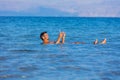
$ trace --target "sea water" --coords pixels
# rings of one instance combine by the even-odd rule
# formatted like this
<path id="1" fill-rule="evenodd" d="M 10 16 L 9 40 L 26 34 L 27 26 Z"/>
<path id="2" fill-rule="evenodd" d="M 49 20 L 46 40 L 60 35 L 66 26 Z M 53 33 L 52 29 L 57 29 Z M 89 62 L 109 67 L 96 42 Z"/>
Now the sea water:
<path id="1" fill-rule="evenodd" d="M 120 80 L 120 18 L 98 18 L 76 17 L 0 17 L 0 80 Z M 47 32 L 49 35 L 50 41 L 56 41 L 58 37 L 59 33 L 59 31 L 64 31 L 66 34 L 65 44 L 52 44 L 44 45 L 39 37 L 40 33 L 44 31 L 48 31 Z M 100 43 L 104 38 L 108 39 L 107 40 L 107 44 L 101 45 L 103 44 L 99 44 L 95 45 L 93 43 L 97 38 L 99 42 Z M 71 44 L 74 42 L 83 42 L 86 44 Z"/>

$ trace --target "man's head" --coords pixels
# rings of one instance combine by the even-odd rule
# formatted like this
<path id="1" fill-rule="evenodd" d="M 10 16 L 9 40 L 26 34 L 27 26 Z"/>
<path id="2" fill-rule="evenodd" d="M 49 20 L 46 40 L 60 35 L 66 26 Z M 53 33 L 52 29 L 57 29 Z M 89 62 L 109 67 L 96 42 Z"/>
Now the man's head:
<path id="1" fill-rule="evenodd" d="M 49 40 L 49 36 L 48 36 L 47 32 L 43 32 L 40 34 L 40 38 L 44 41 L 45 40 Z"/>

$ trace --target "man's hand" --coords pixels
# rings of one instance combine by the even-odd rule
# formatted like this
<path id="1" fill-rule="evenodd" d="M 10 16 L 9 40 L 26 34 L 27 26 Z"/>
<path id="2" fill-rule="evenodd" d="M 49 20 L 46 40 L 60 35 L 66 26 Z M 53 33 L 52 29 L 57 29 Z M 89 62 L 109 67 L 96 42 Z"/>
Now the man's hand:
<path id="1" fill-rule="evenodd" d="M 62 35 L 63 33 L 62 39 L 62 43 L 66 42 L 65 41 L 65 37 L 66 35 L 63 31 Z"/>
<path id="2" fill-rule="evenodd" d="M 59 44 L 62 37 L 62 43 L 64 43 L 65 33 L 64 32 L 60 32 L 59 36 L 56 42 L 56 44 Z"/>
<path id="3" fill-rule="evenodd" d="M 64 33 L 65 32 L 60 32 L 59 37 L 62 38 Z"/>

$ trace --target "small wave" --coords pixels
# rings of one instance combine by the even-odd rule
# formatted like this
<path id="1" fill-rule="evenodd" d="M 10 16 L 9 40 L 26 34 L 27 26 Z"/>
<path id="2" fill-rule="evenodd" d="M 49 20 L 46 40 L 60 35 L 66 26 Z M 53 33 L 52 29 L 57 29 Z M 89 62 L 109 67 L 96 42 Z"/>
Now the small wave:
<path id="1" fill-rule="evenodd" d="M 90 69 L 81 67 L 79 66 L 62 66 L 58 67 L 58 69 L 65 70 L 81 70 L 88 71 L 92 71 Z"/>
<path id="2" fill-rule="evenodd" d="M 111 71 L 109 72 L 113 75 L 120 76 L 120 71 Z"/>
<path id="3" fill-rule="evenodd" d="M 7 37 L 7 35 L 3 34 L 0 33 L 0 37 Z"/>
<path id="4" fill-rule="evenodd" d="M 112 61 L 108 61 L 107 63 L 112 65 L 116 65 L 120 64 L 120 61 L 116 60 Z"/>
<path id="5" fill-rule="evenodd" d="M 112 70 L 110 71 L 104 72 L 99 75 L 104 76 L 110 76 L 108 75 L 115 76 L 120 76 L 120 71 L 118 70 L 119 71 L 115 70 L 116 71 Z"/>
<path id="6" fill-rule="evenodd" d="M 9 50 L 12 52 L 28 52 L 26 53 L 31 52 L 38 52 L 38 50 L 29 50 L 25 49 L 23 50 Z"/>
<path id="7" fill-rule="evenodd" d="M 59 62 L 66 62 L 64 63 L 69 62 L 75 62 L 75 60 L 71 59 L 64 59 Z"/>
<path id="8" fill-rule="evenodd" d="M 2 79 L 13 78 L 27 78 L 28 76 L 17 74 L 8 74 L 4 75 L 0 75 L 0 80 Z"/>
<path id="9" fill-rule="evenodd" d="M 0 61 L 2 61 L 7 60 L 8 56 L 0 56 Z"/>
<path id="10" fill-rule="evenodd" d="M 59 58 L 60 58 L 68 56 L 69 55 L 63 54 L 51 54 L 47 56 L 49 57 L 56 58 L 54 57 Z"/>
<path id="11" fill-rule="evenodd" d="M 65 54 L 40 54 L 35 57 L 37 58 L 60 58 L 67 57 L 69 55 Z"/>
<path id="12" fill-rule="evenodd" d="M 103 77 L 105 78 L 101 78 L 101 80 L 113 80 L 107 77 Z"/>
<path id="13" fill-rule="evenodd" d="M 19 67 L 19 70 L 25 72 L 29 72 L 33 71 L 38 70 L 38 68 L 34 66 L 25 66 L 23 67 Z"/>

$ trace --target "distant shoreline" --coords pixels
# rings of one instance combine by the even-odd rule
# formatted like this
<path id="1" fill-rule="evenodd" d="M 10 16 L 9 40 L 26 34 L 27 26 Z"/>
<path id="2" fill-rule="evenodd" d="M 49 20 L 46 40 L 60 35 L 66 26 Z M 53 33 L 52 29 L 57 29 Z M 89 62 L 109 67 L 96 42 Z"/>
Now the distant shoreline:
<path id="1" fill-rule="evenodd" d="M 82 17 L 76 16 L 0 16 L 1 17 L 34 17 L 41 18 L 39 17 L 44 18 L 120 18 L 120 17 L 86 17 L 82 16 L 84 17 L 80 16 Z"/>

